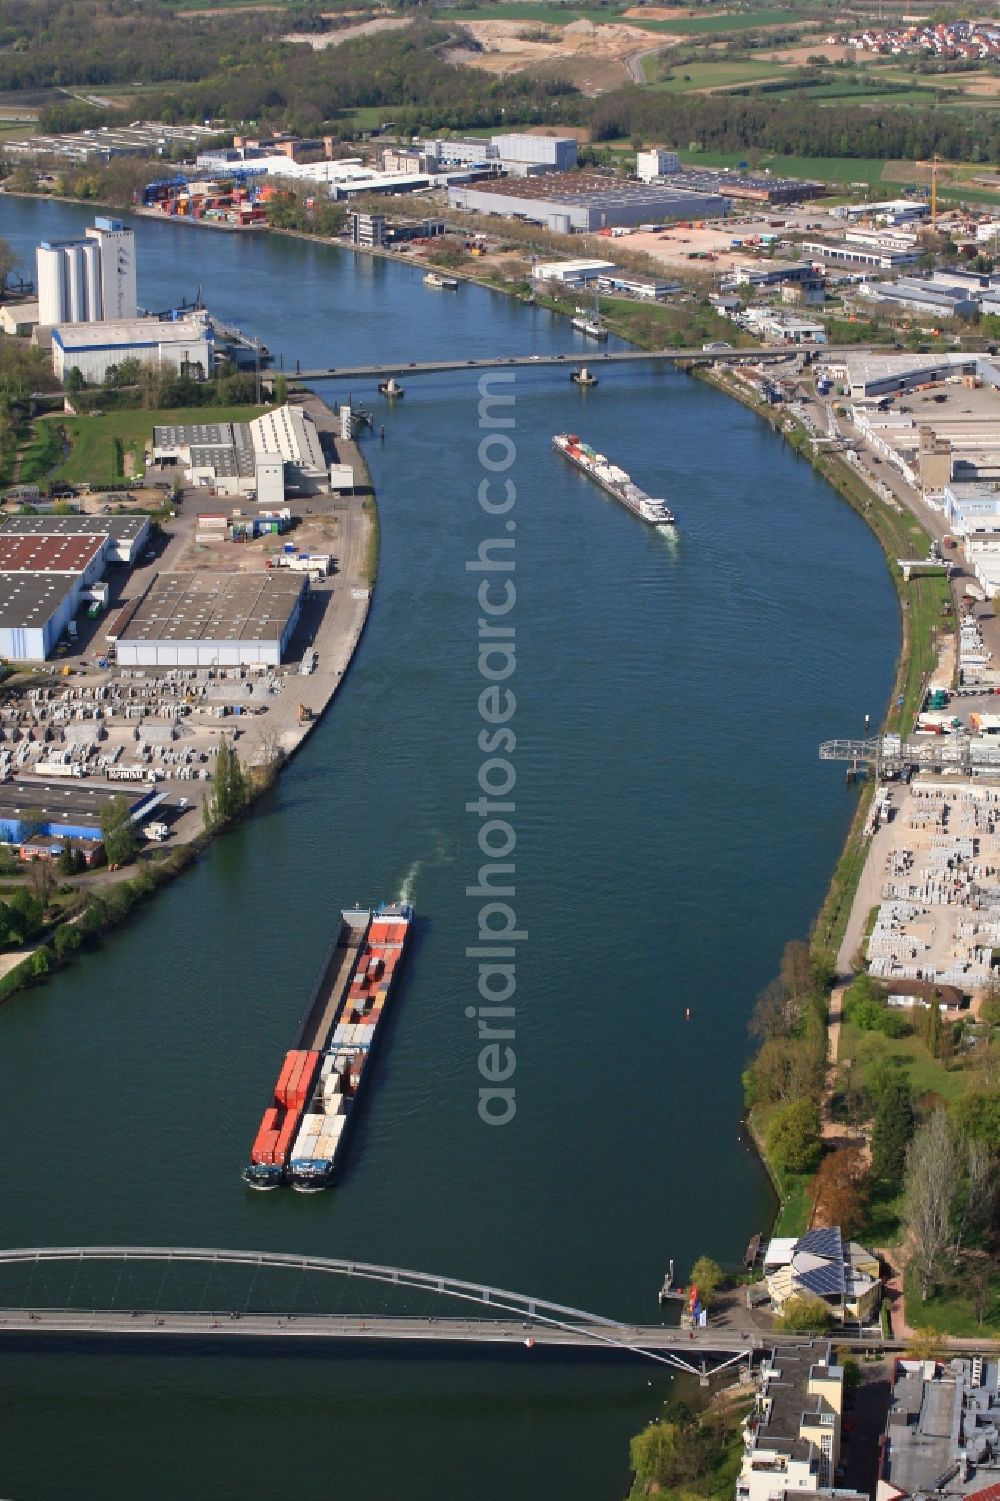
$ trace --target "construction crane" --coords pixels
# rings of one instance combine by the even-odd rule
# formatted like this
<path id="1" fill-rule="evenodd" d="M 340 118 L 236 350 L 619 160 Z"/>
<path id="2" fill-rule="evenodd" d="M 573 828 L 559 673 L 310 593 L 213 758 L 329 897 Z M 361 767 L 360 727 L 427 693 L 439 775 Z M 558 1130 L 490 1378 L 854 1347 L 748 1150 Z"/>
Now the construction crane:
<path id="1" fill-rule="evenodd" d="M 941 159 L 937 154 L 933 158 L 917 161 L 916 165 L 920 167 L 929 167 L 931 176 L 930 187 L 930 221 L 932 228 L 936 227 L 938 211 L 937 186 L 938 170 L 943 167 L 951 169 L 960 164 Z"/>

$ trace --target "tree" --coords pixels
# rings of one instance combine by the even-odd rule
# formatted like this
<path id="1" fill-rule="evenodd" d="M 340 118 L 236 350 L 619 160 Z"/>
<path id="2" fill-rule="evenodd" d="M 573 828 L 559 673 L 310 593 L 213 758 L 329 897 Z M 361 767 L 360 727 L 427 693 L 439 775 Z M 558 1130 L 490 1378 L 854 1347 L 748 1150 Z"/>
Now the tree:
<path id="1" fill-rule="evenodd" d="M 53 938 L 53 944 L 55 952 L 58 958 L 65 959 L 78 950 L 82 943 L 82 935 L 78 926 L 70 923 L 64 923 L 56 928 Z"/>
<path id="2" fill-rule="evenodd" d="M 871 1174 L 874 1179 L 886 1182 L 899 1182 L 904 1169 L 907 1149 L 913 1134 L 914 1120 L 909 1086 L 902 1074 L 897 1074 L 887 1085 L 882 1094 L 877 1107 L 872 1140 Z"/>
<path id="3" fill-rule="evenodd" d="M 49 859 L 36 858 L 31 861 L 29 872 L 29 884 L 32 894 L 43 909 L 48 905 L 56 884 L 56 880 Z"/>
<path id="4" fill-rule="evenodd" d="M 72 366 L 66 374 L 64 382 L 66 392 L 71 395 L 78 394 L 84 387 L 85 381 L 79 366 Z"/>
<path id="5" fill-rule="evenodd" d="M 138 835 L 132 818 L 129 800 L 123 795 L 118 795 L 110 800 L 101 813 L 102 838 L 108 865 L 113 868 L 127 864 L 135 858 L 139 847 Z"/>
<path id="6" fill-rule="evenodd" d="M 829 1329 L 831 1322 L 830 1308 L 818 1297 L 799 1295 L 792 1295 L 783 1305 L 777 1320 L 778 1327 L 785 1333 L 809 1333 L 820 1334 Z"/>
<path id="7" fill-rule="evenodd" d="M 814 1216 L 827 1225 L 840 1227 L 847 1237 L 857 1233 L 864 1221 L 864 1213 L 867 1200 L 867 1171 L 863 1151 L 858 1147 L 848 1147 L 829 1154 L 822 1160 L 814 1182 L 813 1197 Z"/>
<path id="8" fill-rule="evenodd" d="M 288 383 L 287 376 L 281 373 L 274 376 L 274 403 L 280 406 L 287 403 L 288 399 Z"/>
<path id="9" fill-rule="evenodd" d="M 768 1127 L 767 1140 L 768 1155 L 781 1174 L 806 1174 L 814 1171 L 819 1162 L 821 1149 L 819 1111 L 817 1105 L 810 1099 L 799 1099 L 780 1106 L 774 1111 Z"/>
<path id="10" fill-rule="evenodd" d="M 724 1280 L 724 1275 L 718 1263 L 703 1254 L 696 1261 L 691 1271 L 691 1284 L 697 1287 L 699 1298 L 703 1307 L 708 1309 L 715 1300 L 716 1295 Z"/>
<path id="11" fill-rule="evenodd" d="M 27 842 L 41 832 L 45 826 L 47 821 L 44 810 L 36 805 L 31 805 L 21 810 L 20 827 L 21 842 Z"/>
<path id="12" fill-rule="evenodd" d="M 938 1109 L 913 1137 L 906 1154 L 903 1219 L 911 1248 L 910 1261 L 919 1279 L 922 1300 L 926 1301 L 937 1282 L 944 1255 L 953 1242 L 951 1212 L 959 1168 L 959 1159 L 953 1134 L 945 1109 Z"/>
<path id="13" fill-rule="evenodd" d="M 224 735 L 220 741 L 213 778 L 212 788 L 205 800 L 203 811 L 206 827 L 212 829 L 224 825 L 239 815 L 247 803 L 247 786 L 244 771 L 238 755 Z"/>
<path id="14" fill-rule="evenodd" d="M 12 246 L 6 239 L 0 238 L 0 296 L 5 292 L 7 280 L 17 263 L 18 258 Z"/>

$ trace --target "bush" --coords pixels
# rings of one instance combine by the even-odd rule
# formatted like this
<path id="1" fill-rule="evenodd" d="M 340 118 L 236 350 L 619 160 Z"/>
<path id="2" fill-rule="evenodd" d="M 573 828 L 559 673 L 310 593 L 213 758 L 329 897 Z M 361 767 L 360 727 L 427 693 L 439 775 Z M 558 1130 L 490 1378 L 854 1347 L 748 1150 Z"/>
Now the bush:
<path id="1" fill-rule="evenodd" d="M 56 956 L 61 960 L 67 959 L 80 948 L 83 938 L 77 924 L 64 923 L 57 927 L 53 936 L 53 945 Z"/>
<path id="2" fill-rule="evenodd" d="M 808 1333 L 819 1334 L 827 1331 L 831 1323 L 831 1314 L 826 1304 L 819 1298 L 808 1296 L 793 1296 L 786 1301 L 778 1318 L 777 1325 L 785 1333 Z"/>

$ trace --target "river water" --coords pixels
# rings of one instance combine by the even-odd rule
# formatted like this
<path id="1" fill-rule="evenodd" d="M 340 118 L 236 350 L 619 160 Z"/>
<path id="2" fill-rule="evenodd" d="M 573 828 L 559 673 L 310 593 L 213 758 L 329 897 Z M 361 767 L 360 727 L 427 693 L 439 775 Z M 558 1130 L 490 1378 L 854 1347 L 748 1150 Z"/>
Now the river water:
<path id="1" fill-rule="evenodd" d="M 631 366 L 600 371 L 600 389 L 581 394 L 559 369 L 519 370 L 514 384 L 516 516 L 516 852 L 517 967 L 516 1118 L 502 1129 L 480 1123 L 475 1025 L 477 900 L 464 894 L 476 882 L 480 748 L 477 581 L 465 566 L 484 537 L 506 535 L 480 510 L 476 375 L 419 376 L 385 419 L 386 444 L 367 443 L 383 521 L 381 571 L 369 625 L 339 699 L 265 805 L 99 951 L 0 1010 L 0 1093 L 4 1118 L 3 1241 L 9 1245 L 124 1243 L 265 1248 L 347 1256 L 490 1282 L 611 1315 L 655 1319 L 657 1289 L 669 1256 L 682 1276 L 701 1251 L 733 1264 L 773 1210 L 766 1179 L 740 1134 L 740 1073 L 749 1050 L 744 1023 L 787 938 L 807 933 L 854 806 L 837 769 L 818 762 L 816 743 L 883 714 L 900 637 L 894 593 L 876 542 L 860 519 L 754 414 L 687 377 Z M 272 1497 L 294 1482 L 321 1496 L 617 1501 L 627 1485 L 627 1442 L 670 1384 L 660 1370 L 598 1356 L 558 1359 L 519 1349 L 493 1356 L 182 1349 L 119 1351 L 0 1346 L 0 1494 L 22 1501 L 65 1497 Z M 212 311 L 260 336 L 292 366 L 581 349 L 566 322 L 477 288 L 430 292 L 414 269 L 285 238 L 244 238 L 138 221 L 140 299 L 162 309 L 201 289 Z M 261 1109 L 341 905 L 408 894 L 420 926 L 342 1186 L 325 1196 L 249 1193 L 238 1176 Z M 680 534 L 670 545 L 606 498 L 550 448 L 552 433 L 577 430 L 677 510 Z M 4 198 L 0 230 L 27 259 L 38 239 L 81 232 L 85 209 Z"/>

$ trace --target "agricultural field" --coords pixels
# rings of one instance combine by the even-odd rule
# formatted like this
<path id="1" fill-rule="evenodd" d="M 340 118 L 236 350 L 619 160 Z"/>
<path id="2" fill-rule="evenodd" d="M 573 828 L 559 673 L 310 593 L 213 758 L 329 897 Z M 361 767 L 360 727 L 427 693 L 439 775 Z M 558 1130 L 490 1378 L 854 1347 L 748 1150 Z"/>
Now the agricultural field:
<path id="1" fill-rule="evenodd" d="M 656 92 L 680 93 L 707 90 L 722 90 L 731 86 L 781 78 L 781 67 L 766 61 L 702 61 L 672 65 L 669 53 L 646 59 L 645 68 L 648 86 Z M 671 70 L 674 76 L 667 79 L 659 77 L 663 69 Z"/>

